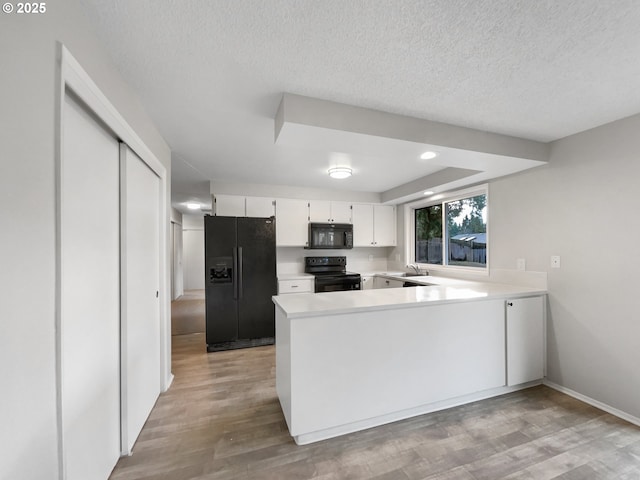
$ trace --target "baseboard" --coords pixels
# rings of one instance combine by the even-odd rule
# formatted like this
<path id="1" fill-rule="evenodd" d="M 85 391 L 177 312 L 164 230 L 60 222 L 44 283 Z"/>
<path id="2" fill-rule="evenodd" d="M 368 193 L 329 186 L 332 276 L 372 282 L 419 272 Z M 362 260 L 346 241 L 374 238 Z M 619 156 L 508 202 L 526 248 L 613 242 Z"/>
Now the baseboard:
<path id="1" fill-rule="evenodd" d="M 553 389 L 577 399 L 631 423 L 640 427 L 640 418 L 634 416 L 594 399 L 575 391 L 555 383 L 545 378 L 543 384 Z"/>
<path id="2" fill-rule="evenodd" d="M 502 386 L 453 398 L 418 406 L 411 408 L 349 423 L 316 431 L 301 433 L 297 432 L 292 435 L 297 445 L 304 445 L 355 432 L 360 431 L 417 416 L 431 413 L 475 402 L 525 389 L 542 384 L 540 380 L 534 381 L 514 386 Z M 285 413 L 288 428 L 289 422 Z"/>
<path id="3" fill-rule="evenodd" d="M 163 393 L 169 390 L 169 389 L 172 384 L 174 379 L 174 376 L 171 372 L 170 374 L 166 381 L 165 387 L 163 391 Z"/>
<path id="4" fill-rule="evenodd" d="M 230 350 L 255 347 L 260 346 L 274 345 L 275 341 L 275 337 L 266 337 L 264 338 L 248 339 L 244 339 L 226 342 L 211 344 L 207 344 L 207 353 Z"/>

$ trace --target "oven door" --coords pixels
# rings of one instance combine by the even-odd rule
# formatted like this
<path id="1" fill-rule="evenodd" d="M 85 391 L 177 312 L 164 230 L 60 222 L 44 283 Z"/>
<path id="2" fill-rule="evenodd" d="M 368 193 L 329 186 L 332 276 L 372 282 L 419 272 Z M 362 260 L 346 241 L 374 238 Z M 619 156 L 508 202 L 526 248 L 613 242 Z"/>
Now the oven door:
<path id="1" fill-rule="evenodd" d="M 361 290 L 361 279 L 359 275 L 316 275 L 315 280 L 315 293 L 352 290 Z"/>

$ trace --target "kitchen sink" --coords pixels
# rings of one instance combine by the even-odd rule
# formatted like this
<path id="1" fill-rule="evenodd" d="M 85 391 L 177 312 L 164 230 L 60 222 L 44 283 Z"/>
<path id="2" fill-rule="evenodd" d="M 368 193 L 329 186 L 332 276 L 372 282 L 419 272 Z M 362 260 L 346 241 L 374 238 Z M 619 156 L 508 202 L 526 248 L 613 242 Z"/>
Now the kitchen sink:
<path id="1" fill-rule="evenodd" d="M 428 276 L 428 273 L 422 273 L 418 274 L 418 273 L 407 272 L 402 274 L 402 277 L 421 277 Z"/>

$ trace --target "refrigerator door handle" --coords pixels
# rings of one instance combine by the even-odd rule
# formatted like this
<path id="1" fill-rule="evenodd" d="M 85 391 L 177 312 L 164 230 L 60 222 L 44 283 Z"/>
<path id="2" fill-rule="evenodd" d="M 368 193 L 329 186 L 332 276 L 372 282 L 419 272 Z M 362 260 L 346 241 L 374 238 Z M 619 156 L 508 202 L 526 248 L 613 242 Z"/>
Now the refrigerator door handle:
<path id="1" fill-rule="evenodd" d="M 238 288 L 238 298 L 241 299 L 243 298 L 243 251 L 242 247 L 237 247 L 238 255 L 238 272 L 237 276 L 238 284 L 237 282 Z"/>
<path id="2" fill-rule="evenodd" d="M 233 286 L 233 299 L 237 301 L 238 295 L 238 261 L 237 248 L 233 248 L 232 251 L 233 260 L 232 258 L 233 266 L 232 280 Z"/>

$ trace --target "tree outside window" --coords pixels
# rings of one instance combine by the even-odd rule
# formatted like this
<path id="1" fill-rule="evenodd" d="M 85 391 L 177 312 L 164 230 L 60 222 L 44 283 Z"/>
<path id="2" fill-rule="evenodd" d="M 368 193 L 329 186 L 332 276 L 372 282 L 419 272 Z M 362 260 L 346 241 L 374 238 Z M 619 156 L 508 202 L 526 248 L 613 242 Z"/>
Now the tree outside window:
<path id="1" fill-rule="evenodd" d="M 487 228 L 486 221 L 486 195 L 483 194 L 446 203 L 448 264 L 472 267 L 486 267 L 486 257 L 487 249 L 486 232 Z"/>
<path id="2" fill-rule="evenodd" d="M 416 233 L 415 250 L 415 259 L 417 263 L 442 264 L 443 257 L 442 252 L 442 205 L 439 204 L 415 210 L 415 226 Z"/>

